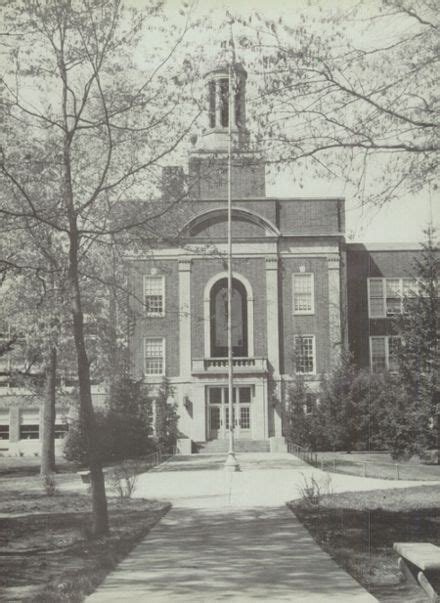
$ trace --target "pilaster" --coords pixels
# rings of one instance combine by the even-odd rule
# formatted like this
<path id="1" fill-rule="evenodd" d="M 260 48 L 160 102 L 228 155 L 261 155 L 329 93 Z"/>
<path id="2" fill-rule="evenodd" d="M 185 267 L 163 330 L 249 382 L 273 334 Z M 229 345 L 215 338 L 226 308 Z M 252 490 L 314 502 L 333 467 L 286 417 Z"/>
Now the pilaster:
<path id="1" fill-rule="evenodd" d="M 341 324 L 341 300 L 340 277 L 340 272 L 341 268 L 339 255 L 327 256 L 328 278 L 329 304 L 329 338 L 330 362 L 332 364 L 340 358 L 342 339 Z"/>
<path id="2" fill-rule="evenodd" d="M 187 259 L 182 259 L 178 261 L 179 279 L 179 372 L 181 377 L 185 377 L 189 379 L 191 375 L 191 362 L 192 360 L 191 345 L 191 260 Z"/>

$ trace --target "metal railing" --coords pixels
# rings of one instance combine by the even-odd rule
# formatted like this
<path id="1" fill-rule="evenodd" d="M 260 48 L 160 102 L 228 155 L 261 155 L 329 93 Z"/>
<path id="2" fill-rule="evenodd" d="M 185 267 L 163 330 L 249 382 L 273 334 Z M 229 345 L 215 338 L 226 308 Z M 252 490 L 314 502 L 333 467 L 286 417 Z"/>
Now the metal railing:
<path id="1" fill-rule="evenodd" d="M 227 371 L 228 365 L 228 358 L 205 358 L 203 359 L 194 359 L 192 363 L 192 373 L 217 372 L 223 372 Z M 243 370 L 243 372 L 251 370 L 252 371 L 263 372 L 267 371 L 267 359 L 262 357 L 235 357 L 233 360 L 233 369 L 239 372 Z"/>
<path id="2" fill-rule="evenodd" d="M 354 460 L 335 456 L 331 458 L 325 458 L 318 453 L 305 448 L 293 443 L 287 443 L 288 452 L 298 457 L 308 464 L 324 471 L 329 471 L 343 473 L 365 477 L 400 480 L 405 479 L 412 480 L 435 479 L 431 476 L 422 475 L 426 472 L 430 472 L 433 470 L 423 465 L 412 465 L 388 462 Z M 417 468 L 418 476 L 413 476 L 414 468 Z M 350 468 L 358 468 L 360 470 L 350 471 Z"/>

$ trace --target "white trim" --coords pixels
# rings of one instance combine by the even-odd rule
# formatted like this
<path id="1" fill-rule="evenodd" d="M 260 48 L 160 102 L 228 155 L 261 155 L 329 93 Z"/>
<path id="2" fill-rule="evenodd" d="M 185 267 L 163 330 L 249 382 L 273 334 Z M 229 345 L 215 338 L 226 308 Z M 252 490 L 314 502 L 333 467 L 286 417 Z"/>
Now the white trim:
<path id="1" fill-rule="evenodd" d="M 148 279 L 161 280 L 162 285 L 161 287 L 162 291 L 161 296 L 162 294 L 162 312 L 148 312 L 145 308 L 145 316 L 149 318 L 163 318 L 165 315 L 166 307 L 165 284 L 165 275 L 145 274 L 143 276 L 143 303 L 145 307 L 145 298 L 146 280 Z"/>
<path id="2" fill-rule="evenodd" d="M 239 220 L 240 218 L 262 228 L 264 231 L 266 236 L 280 236 L 280 231 L 271 221 L 251 210 L 241 207 L 234 206 L 232 209 L 232 219 Z M 214 208 L 201 213 L 187 221 L 180 232 L 180 236 L 185 236 L 186 232 L 191 237 L 190 230 L 198 225 L 203 226 L 204 222 L 208 221 L 213 217 L 227 218 L 227 212 L 226 208 Z"/>
<path id="3" fill-rule="evenodd" d="M 386 289 L 384 281 L 386 279 L 379 277 L 367 277 L 367 286 L 368 308 L 368 314 L 369 318 L 386 318 Z M 370 285 L 373 280 L 377 281 L 381 281 L 382 291 L 382 314 L 372 314 L 370 301 L 371 299 L 371 290 Z M 379 298 L 374 298 L 377 299 Z"/>
<path id="4" fill-rule="evenodd" d="M 227 271 L 222 271 L 212 276 L 207 282 L 205 286 L 203 295 L 204 311 L 204 354 L 205 358 L 211 357 L 210 309 L 210 297 L 211 289 L 217 281 L 223 278 L 227 278 Z M 248 331 L 247 335 L 248 341 L 248 357 L 254 357 L 254 304 L 253 291 L 250 283 L 248 279 L 237 272 L 233 271 L 233 278 L 241 282 L 246 289 L 247 301 L 247 325 Z"/>
<path id="5" fill-rule="evenodd" d="M 390 339 L 402 339 L 398 336 L 394 335 L 371 335 L 369 338 L 369 358 L 370 372 L 375 372 L 376 373 L 381 371 L 374 371 L 373 363 L 372 344 L 372 339 L 384 339 L 385 366 L 385 370 L 390 371 Z"/>
<path id="6" fill-rule="evenodd" d="M 313 372 L 308 372 L 304 373 L 296 370 L 296 358 L 294 358 L 294 363 L 295 373 L 299 375 L 317 375 L 316 356 L 316 336 L 313 334 L 294 334 L 294 354 L 296 349 L 295 340 L 301 338 L 303 339 L 308 337 L 312 338 L 312 342 L 313 364 Z"/>
<path id="7" fill-rule="evenodd" d="M 144 378 L 148 380 L 153 379 L 153 380 L 158 377 L 162 377 L 166 375 L 166 341 L 164 337 L 143 337 L 143 372 Z M 147 340 L 154 340 L 162 342 L 162 373 L 146 373 L 146 364 L 145 345 Z"/>
<path id="8" fill-rule="evenodd" d="M 315 299 L 314 276 L 314 272 L 292 272 L 292 307 L 294 315 L 315 315 Z M 305 310 L 303 311 L 299 310 L 295 310 L 295 277 L 299 276 L 303 277 L 307 276 L 311 278 L 311 293 L 310 291 L 311 299 L 311 310 Z"/>

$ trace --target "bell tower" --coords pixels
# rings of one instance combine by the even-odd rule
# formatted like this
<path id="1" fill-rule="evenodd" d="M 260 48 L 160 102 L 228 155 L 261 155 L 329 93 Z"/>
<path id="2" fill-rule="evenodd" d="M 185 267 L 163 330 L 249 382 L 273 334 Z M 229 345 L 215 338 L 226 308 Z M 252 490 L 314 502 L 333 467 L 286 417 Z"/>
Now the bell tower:
<path id="1" fill-rule="evenodd" d="M 227 168 L 229 137 L 229 78 L 231 73 L 232 81 L 232 121 L 231 125 L 232 147 L 232 193 L 235 198 L 265 197 L 265 166 L 260 154 L 250 145 L 250 134 L 246 126 L 246 90 L 247 72 L 241 63 L 235 63 L 232 67 L 225 61 L 223 56 L 221 61 L 213 64 L 204 75 L 205 89 L 205 124 L 199 137 L 193 137 L 189 158 L 189 172 L 192 196 L 199 199 L 227 199 Z"/>
<path id="2" fill-rule="evenodd" d="M 210 69 L 205 75 L 207 105 L 206 118 L 206 129 L 203 133 L 200 142 L 200 146 L 207 151 L 218 152 L 226 152 L 228 147 L 229 123 L 229 78 L 230 70 L 228 65 L 224 64 Z M 249 133 L 246 127 L 246 87 L 247 73 L 243 66 L 238 63 L 231 68 L 233 97 L 232 133 L 234 150 L 245 150 L 249 144 Z"/>

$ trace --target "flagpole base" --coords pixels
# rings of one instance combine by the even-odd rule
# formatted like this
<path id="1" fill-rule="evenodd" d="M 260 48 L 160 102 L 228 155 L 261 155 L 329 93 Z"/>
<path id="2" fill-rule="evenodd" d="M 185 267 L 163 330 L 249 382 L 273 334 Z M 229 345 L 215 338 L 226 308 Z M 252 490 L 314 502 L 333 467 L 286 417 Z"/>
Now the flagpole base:
<path id="1" fill-rule="evenodd" d="M 224 470 L 227 471 L 232 472 L 236 472 L 240 471 L 240 466 L 233 452 L 228 452 L 228 455 L 224 464 Z"/>

